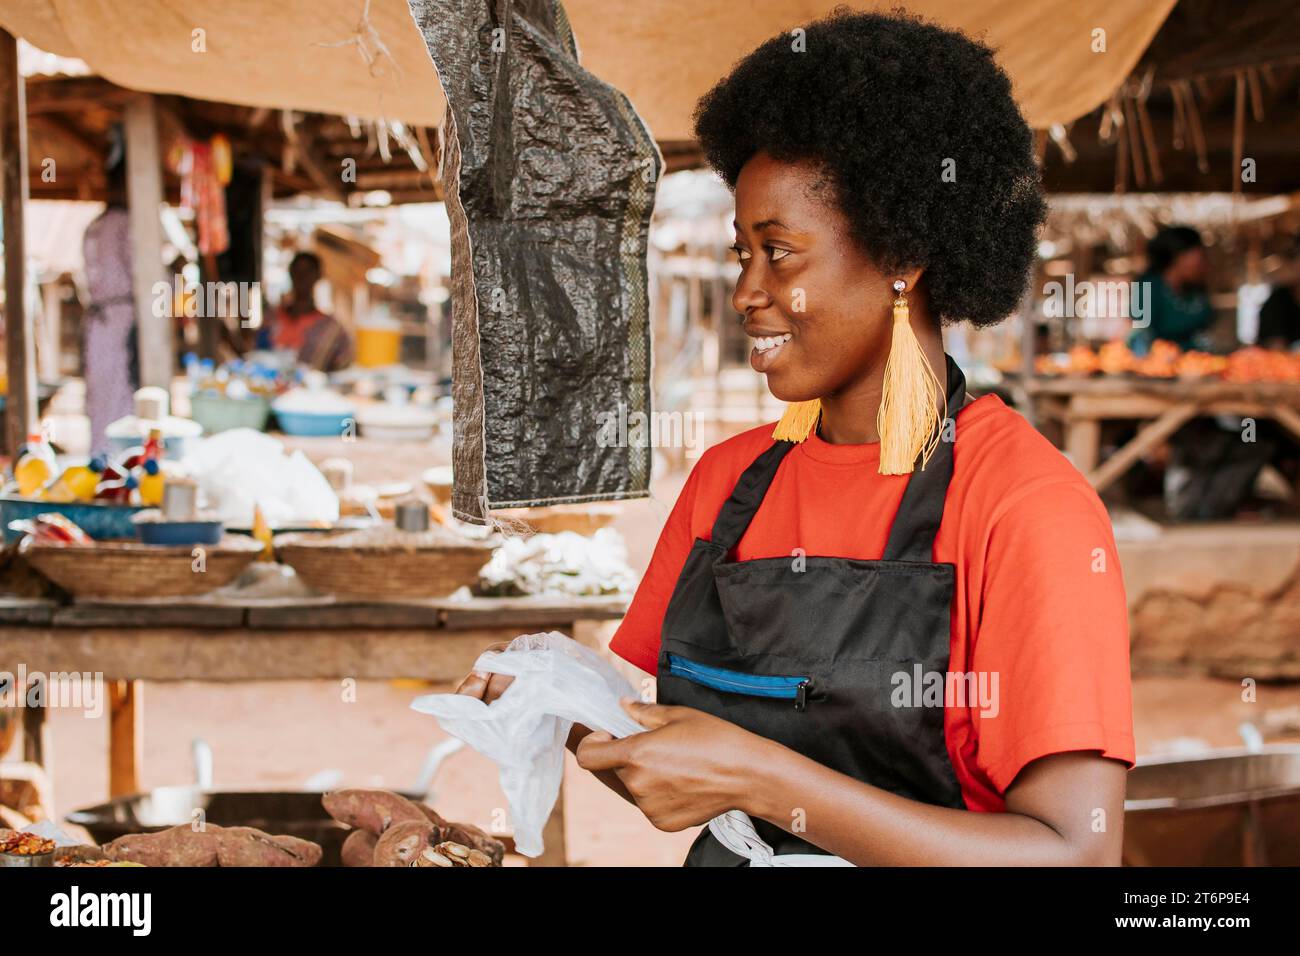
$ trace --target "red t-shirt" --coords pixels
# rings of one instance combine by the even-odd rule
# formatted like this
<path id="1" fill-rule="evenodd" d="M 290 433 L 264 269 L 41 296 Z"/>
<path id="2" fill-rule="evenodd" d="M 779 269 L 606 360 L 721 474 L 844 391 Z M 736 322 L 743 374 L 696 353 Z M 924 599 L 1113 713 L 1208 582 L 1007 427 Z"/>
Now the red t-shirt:
<path id="1" fill-rule="evenodd" d="M 273 332 L 273 342 L 277 348 L 296 351 L 303 347 L 307 332 L 326 317 L 323 313 L 315 309 L 307 313 L 291 314 L 283 305 L 276 308 Z"/>
<path id="2" fill-rule="evenodd" d="M 1004 811 L 1003 795 L 1022 768 L 1035 759 L 1058 752 L 1093 751 L 1134 764 L 1127 608 L 1122 577 L 1108 514 L 1082 475 L 1041 434 L 995 396 L 984 396 L 958 412 L 953 473 L 933 560 L 956 565 L 956 586 L 951 612 L 950 672 L 997 676 L 997 713 L 975 700 L 944 708 L 947 749 L 969 810 Z M 833 446 L 814 434 L 787 455 L 732 558 L 747 560 L 791 555 L 799 547 L 808 555 L 880 560 L 908 477 L 878 475 L 879 443 Z M 772 423 L 740 434 L 706 451 L 695 465 L 663 529 L 651 561 L 611 646 L 616 653 L 649 673 L 655 673 L 664 613 L 694 538 L 709 539 L 714 520 L 744 469 L 771 443 Z"/>

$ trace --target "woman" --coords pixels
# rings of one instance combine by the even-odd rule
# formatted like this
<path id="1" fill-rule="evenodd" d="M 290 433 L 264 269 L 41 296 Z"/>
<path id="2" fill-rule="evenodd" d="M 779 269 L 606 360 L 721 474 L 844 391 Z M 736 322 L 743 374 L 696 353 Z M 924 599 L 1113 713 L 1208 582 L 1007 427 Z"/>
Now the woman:
<path id="1" fill-rule="evenodd" d="M 1145 354 L 1155 340 L 1170 341 L 1185 350 L 1206 348 L 1205 334 L 1213 322 L 1213 311 L 1205 290 L 1208 262 L 1201 235 L 1194 229 L 1185 225 L 1161 228 L 1147 245 L 1148 270 L 1136 281 L 1143 284 L 1148 311 L 1146 327 L 1134 330 L 1131 344 L 1137 352 Z"/>
<path id="2" fill-rule="evenodd" d="M 569 742 L 578 760 L 667 831 L 682 830 L 734 809 L 749 815 L 757 839 L 725 844 L 707 828 L 689 851 L 688 865 L 738 865 L 778 858 L 836 857 L 854 864 L 1118 864 L 1125 774 L 1133 759 L 1125 597 L 1108 517 L 1094 492 L 1057 450 L 993 395 L 967 402 L 961 371 L 943 355 L 940 322 L 996 323 L 1015 308 L 1024 286 L 1044 211 L 1028 130 L 987 47 L 910 17 L 841 13 L 806 27 L 806 53 L 780 35 L 751 54 L 700 103 L 695 128 L 711 165 L 734 187 L 740 277 L 732 300 L 755 344 L 751 361 L 777 397 L 795 403 L 776 431 L 769 424 L 725 441 L 703 454 L 681 492 L 612 649 L 658 679 L 658 702 L 624 705 L 649 731 L 620 741 L 576 726 Z M 460 691 L 492 700 L 505 679 L 471 673 Z M 901 415 L 920 387 L 919 428 Z M 893 474 L 902 437 L 910 441 L 904 474 Z M 937 692 L 949 672 L 969 679 Z"/>
<path id="3" fill-rule="evenodd" d="M 274 311 L 271 324 L 258 331 L 257 348 L 272 348 L 294 352 L 299 362 L 313 369 L 331 373 L 345 367 L 353 360 L 353 346 L 348 332 L 338 320 L 320 311 L 315 303 L 315 287 L 322 274 L 320 258 L 309 252 L 298 252 L 290 262 L 289 271 L 291 291 Z"/>
<path id="4" fill-rule="evenodd" d="M 85 383 L 85 405 L 90 422 L 90 448 L 92 455 L 109 451 L 106 429 L 112 422 L 132 414 L 138 379 L 136 313 L 133 286 L 132 253 L 125 176 L 125 157 L 120 130 L 114 130 L 112 151 L 106 165 L 107 194 L 105 210 L 86 227 L 83 239 L 83 254 L 88 302 L 83 323 L 83 375 Z"/>
<path id="5" fill-rule="evenodd" d="M 1270 293 L 1260 310 L 1256 341 L 1261 347 L 1278 350 L 1290 350 L 1300 346 L 1300 235 L 1296 235 L 1283 267 L 1274 278 Z"/>

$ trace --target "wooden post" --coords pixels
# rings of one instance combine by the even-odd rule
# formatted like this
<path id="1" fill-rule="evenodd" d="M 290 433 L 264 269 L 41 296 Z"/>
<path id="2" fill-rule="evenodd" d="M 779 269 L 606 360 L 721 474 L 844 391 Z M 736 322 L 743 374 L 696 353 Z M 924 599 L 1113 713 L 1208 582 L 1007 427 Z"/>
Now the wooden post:
<path id="1" fill-rule="evenodd" d="M 37 354 L 38 380 L 54 381 L 60 377 L 63 300 L 63 288 L 60 280 L 56 279 L 41 286 L 41 321 Z"/>
<path id="2" fill-rule="evenodd" d="M 5 407 L 5 447 L 12 455 L 35 427 L 37 414 L 34 327 L 26 306 L 26 280 L 24 232 L 25 206 L 28 195 L 25 84 L 19 70 L 16 37 L 0 29 L 0 194 L 4 247 L 5 283 L 5 351 L 7 364 L 8 386 Z"/>
<path id="3" fill-rule="evenodd" d="M 1074 416 L 1067 412 L 1065 427 L 1065 451 L 1076 468 L 1085 475 L 1089 475 L 1097 467 L 1099 459 L 1101 430 L 1099 421 L 1095 418 Z"/>
<path id="4" fill-rule="evenodd" d="M 127 170 L 127 183 L 134 279 L 133 286 L 138 327 L 138 346 L 141 384 L 170 388 L 173 368 L 173 323 L 170 291 L 166 292 L 166 306 L 161 316 L 155 314 L 156 283 L 168 286 L 161 261 L 162 231 L 159 210 L 163 200 L 161 156 L 156 103 L 152 94 L 138 94 L 127 99 L 124 111 Z"/>
<path id="5" fill-rule="evenodd" d="M 46 770 L 49 753 L 45 706 L 28 704 L 22 710 L 23 744 L 23 761 L 35 764 Z M 26 694 L 28 688 L 19 688 L 20 693 Z"/>
<path id="6" fill-rule="evenodd" d="M 220 338 L 218 323 L 223 322 L 223 318 L 215 314 L 209 314 L 206 305 L 206 290 L 214 287 L 208 284 L 221 281 L 215 255 L 211 253 L 200 255 L 199 266 L 199 281 L 198 302 L 200 306 L 200 314 L 198 320 L 198 354 L 200 358 L 219 361 L 218 353 Z"/>
<path id="7" fill-rule="evenodd" d="M 258 170 L 259 184 L 259 195 L 254 236 L 255 290 L 250 306 L 250 315 L 246 318 L 251 327 L 247 329 L 242 328 L 246 321 L 241 320 L 241 338 L 247 338 L 247 346 L 251 347 L 260 331 L 261 325 L 269 319 L 264 312 L 269 303 L 265 301 L 266 253 L 266 226 L 267 216 L 274 198 L 272 169 L 268 163 L 261 163 Z"/>
<path id="8" fill-rule="evenodd" d="M 108 682 L 110 726 L 109 780 L 110 798 L 139 792 L 139 770 L 142 764 L 142 681 L 115 680 Z"/>

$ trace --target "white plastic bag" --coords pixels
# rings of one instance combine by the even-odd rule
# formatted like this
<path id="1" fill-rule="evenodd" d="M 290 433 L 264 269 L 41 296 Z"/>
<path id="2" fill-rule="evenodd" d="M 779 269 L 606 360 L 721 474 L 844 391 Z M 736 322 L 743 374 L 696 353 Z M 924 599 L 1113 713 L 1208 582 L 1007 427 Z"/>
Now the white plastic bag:
<path id="1" fill-rule="evenodd" d="M 620 699 L 636 696 L 632 686 L 601 656 L 557 631 L 516 637 L 503 652 L 485 652 L 475 663 L 474 670 L 514 676 L 514 680 L 492 704 L 462 694 L 423 695 L 412 702 L 412 709 L 434 716 L 443 730 L 497 763 L 514 826 L 516 850 L 524 856 L 537 857 L 543 850 L 542 830 L 557 800 L 563 774 L 565 745 L 574 722 L 621 739 L 645 729 L 622 710 Z M 748 815 L 732 809 L 708 822 L 711 831 L 725 846 L 759 866 L 807 866 L 850 865 L 838 858 L 820 855 L 779 855 L 757 834 Z"/>
<path id="2" fill-rule="evenodd" d="M 184 469 L 195 476 L 208 507 L 229 527 L 252 527 L 255 507 L 260 507 L 267 522 L 272 529 L 338 521 L 339 500 L 326 479 L 300 450 L 286 455 L 284 444 L 271 436 L 245 428 L 222 432 L 197 442 L 182 463 Z"/>
<path id="3" fill-rule="evenodd" d="M 24 828 L 21 832 L 27 832 L 45 839 L 53 840 L 57 847 L 64 847 L 81 845 L 83 841 L 77 839 L 58 827 L 57 823 L 47 820 L 42 820 Z"/>
<path id="4" fill-rule="evenodd" d="M 483 653 L 473 669 L 514 676 L 515 680 L 491 705 L 466 695 L 438 694 L 419 697 L 411 705 L 414 710 L 434 716 L 442 729 L 496 762 L 514 826 L 516 849 L 525 856 L 536 857 L 543 851 L 542 830 L 556 802 L 563 774 L 565 744 L 574 722 L 621 737 L 644 730 L 621 709 L 620 699 L 635 696 L 632 686 L 596 653 L 558 632 L 518 636 L 504 651 Z"/>

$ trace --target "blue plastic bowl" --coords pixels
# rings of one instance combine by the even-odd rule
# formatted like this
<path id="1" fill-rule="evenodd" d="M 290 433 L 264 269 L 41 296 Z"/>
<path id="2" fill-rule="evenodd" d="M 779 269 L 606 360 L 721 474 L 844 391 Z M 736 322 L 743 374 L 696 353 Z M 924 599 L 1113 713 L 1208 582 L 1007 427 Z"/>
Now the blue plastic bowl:
<path id="1" fill-rule="evenodd" d="M 136 528 L 131 516 L 145 509 L 135 506 L 90 502 L 59 503 L 28 499 L 15 496 L 0 496 L 0 522 L 6 543 L 22 538 L 22 532 L 11 530 L 9 524 L 13 521 L 34 518 L 43 513 L 59 513 L 79 526 L 92 538 L 97 540 L 130 538 L 136 538 Z"/>
<path id="2" fill-rule="evenodd" d="M 341 437 L 350 424 L 355 428 L 353 412 L 302 412 L 276 411 L 275 416 L 281 431 L 291 436 L 324 437 Z"/>
<path id="3" fill-rule="evenodd" d="M 142 521 L 135 524 L 141 543 L 159 545 L 182 546 L 205 544 L 215 545 L 220 543 L 224 530 L 222 522 L 218 520 L 197 520 L 193 521 Z"/>

